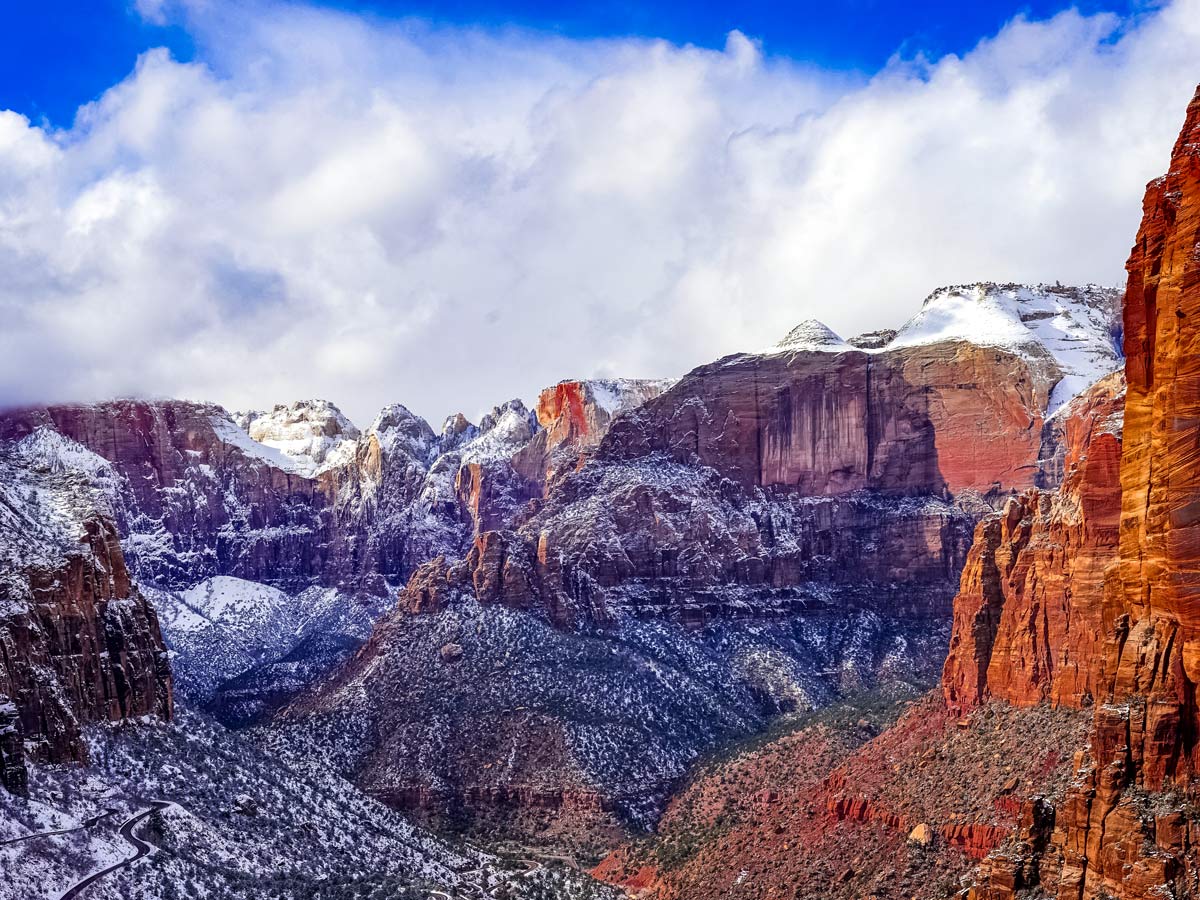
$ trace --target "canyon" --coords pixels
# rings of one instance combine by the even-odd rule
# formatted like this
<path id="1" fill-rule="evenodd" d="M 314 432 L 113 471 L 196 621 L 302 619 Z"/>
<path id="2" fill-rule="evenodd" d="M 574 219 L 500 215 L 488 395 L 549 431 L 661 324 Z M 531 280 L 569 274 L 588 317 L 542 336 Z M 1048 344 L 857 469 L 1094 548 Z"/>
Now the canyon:
<path id="1" fill-rule="evenodd" d="M 1030 897 L 1143 899 L 1196 894 L 1200 548 L 1200 355 L 1200 91 L 1163 177 L 1149 186 L 1125 289 L 979 283 L 935 290 L 903 327 L 844 340 L 819 322 L 802 322 L 773 347 L 728 356 L 670 380 L 575 379 L 497 406 L 477 424 L 452 415 L 439 431 L 398 403 L 361 430 L 324 399 L 240 412 L 189 400 L 128 400 L 9 409 L 0 413 L 0 783 L 23 804 L 50 783 L 64 804 L 86 790 L 88 763 L 129 803 L 143 799 L 129 773 L 165 790 L 175 776 L 171 753 L 186 757 L 189 797 L 206 816 L 175 815 L 168 833 L 214 835 L 230 820 L 253 841 L 282 840 L 253 810 L 355 811 L 368 828 L 339 850 L 337 875 L 353 879 L 362 844 L 400 861 L 385 877 L 440 893 L 559 888 L 559 895 L 699 900 L 722 897 Z M 172 864 L 225 890 L 255 868 L 221 870 L 179 855 Z M 315 885 L 332 876 L 297 861 L 331 835 L 310 821 L 291 858 Z M 215 782 L 225 767 L 246 790 L 229 800 Z M 514 846 L 526 875 L 506 874 L 499 853 Z M 543 856 L 570 861 L 569 872 L 545 873 Z"/>
<path id="2" fill-rule="evenodd" d="M 891 725 L 795 721 L 786 735 L 733 752 L 700 768 L 678 794 L 653 839 L 625 844 L 601 863 L 595 874 L 642 897 L 809 896 L 966 896 L 975 900 L 1188 897 L 1196 892 L 1196 683 L 1193 620 L 1196 435 L 1193 315 L 1199 302 L 1200 92 L 1196 93 L 1166 174 L 1147 188 L 1142 225 L 1130 258 L 1124 309 L 1125 376 L 1108 376 L 1068 403 L 1059 414 L 1061 483 L 1039 485 L 1011 497 L 978 524 L 954 603 L 953 631 L 939 689 L 918 703 L 891 711 Z"/>

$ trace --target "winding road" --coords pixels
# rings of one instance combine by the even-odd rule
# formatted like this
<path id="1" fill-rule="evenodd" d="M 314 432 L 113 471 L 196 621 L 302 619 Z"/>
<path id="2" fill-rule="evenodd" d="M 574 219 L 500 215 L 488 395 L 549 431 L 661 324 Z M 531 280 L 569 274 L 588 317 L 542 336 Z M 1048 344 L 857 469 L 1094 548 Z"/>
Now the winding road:
<path id="1" fill-rule="evenodd" d="M 130 817 L 120 826 L 119 833 L 135 850 L 134 855 L 90 875 L 70 888 L 60 896 L 59 900 L 76 900 L 86 888 L 96 881 L 116 870 L 127 866 L 151 853 L 155 849 L 152 845 L 140 839 L 132 832 L 146 818 L 156 811 L 161 810 L 174 804 L 164 801 L 152 801 L 150 807 Z"/>

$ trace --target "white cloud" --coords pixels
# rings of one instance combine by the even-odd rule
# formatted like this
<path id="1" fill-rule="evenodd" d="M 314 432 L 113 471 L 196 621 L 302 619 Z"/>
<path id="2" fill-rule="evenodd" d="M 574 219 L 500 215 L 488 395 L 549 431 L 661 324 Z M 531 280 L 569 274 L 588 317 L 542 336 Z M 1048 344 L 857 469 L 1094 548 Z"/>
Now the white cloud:
<path id="1" fill-rule="evenodd" d="M 985 279 L 1119 282 L 1139 217 L 1142 186 L 1162 170 L 1200 71 L 1200 0 L 1181 0 L 1135 21 L 1066 12 L 1047 22 L 1015 21 L 962 58 L 897 60 L 868 81 L 764 57 L 757 44 L 735 32 L 723 52 L 645 41 L 573 41 L 533 34 L 395 24 L 289 5 L 193 4 L 190 23 L 205 64 L 179 64 L 159 50 L 143 56 L 133 74 L 83 111 L 72 130 L 49 133 L 11 112 L 0 116 L 0 403 L 148 393 L 212 399 L 237 408 L 308 396 L 329 397 L 362 423 L 387 402 L 401 401 L 434 419 L 460 408 L 470 413 L 568 376 L 675 374 L 726 353 L 770 344 L 799 320 L 815 315 L 843 334 L 901 323 L 935 285 Z M 143 15 L 162 15 L 163 4 L 139 2 Z"/>

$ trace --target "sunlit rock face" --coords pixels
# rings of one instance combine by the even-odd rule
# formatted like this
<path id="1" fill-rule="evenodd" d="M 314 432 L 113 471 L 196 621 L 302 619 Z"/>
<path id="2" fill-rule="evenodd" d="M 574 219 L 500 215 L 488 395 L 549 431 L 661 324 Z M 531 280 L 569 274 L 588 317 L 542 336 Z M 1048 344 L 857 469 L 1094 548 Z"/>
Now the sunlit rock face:
<path id="1" fill-rule="evenodd" d="M 1104 431 L 1092 437 L 1087 460 L 1054 499 L 1035 508 L 1010 504 L 1003 519 L 981 527 L 963 583 L 944 687 L 948 701 L 968 707 L 986 694 L 1022 702 L 1041 697 L 1095 708 L 1090 740 L 1076 752 L 1076 779 L 1056 809 L 1023 817 L 1016 847 L 998 851 L 986 860 L 972 897 L 999 900 L 1033 888 L 1062 898 L 1186 896 L 1200 871 L 1196 858 L 1197 684 L 1200 680 L 1200 531 L 1194 511 L 1200 507 L 1200 326 L 1200 251 L 1200 91 L 1191 105 L 1167 175 L 1148 185 L 1141 227 L 1129 261 L 1124 313 L 1127 388 L 1118 480 L 1112 476 L 1113 445 Z M 1005 621 L 1058 623 L 1049 629 L 1003 628 Z"/>
<path id="2" fill-rule="evenodd" d="M 837 494 L 868 489 L 892 494 L 999 493 L 1035 486 L 1045 418 L 1082 390 L 1120 365 L 1116 323 L 1119 294 L 1107 289 L 983 284 L 938 290 L 927 299 L 920 313 L 898 332 L 845 342 L 820 323 L 805 322 L 767 352 L 733 356 L 693 371 L 671 389 L 616 423 L 600 448 L 601 457 L 635 458 L 655 451 L 712 467 L 743 485 L 795 489 L 806 494 Z"/>
<path id="3" fill-rule="evenodd" d="M 962 576 L 960 591 L 954 605 L 954 629 L 942 683 L 948 704 L 965 712 L 992 696 L 1023 705 L 1047 701 L 1078 706 L 1104 695 L 1105 633 L 1113 622 L 1104 618 L 1106 575 L 1117 551 L 1121 493 L 1119 481 L 1124 383 L 1119 373 L 1102 380 L 1061 411 L 1065 477 L 1057 491 L 1029 491 L 1007 501 L 1001 513 L 980 523 Z"/>

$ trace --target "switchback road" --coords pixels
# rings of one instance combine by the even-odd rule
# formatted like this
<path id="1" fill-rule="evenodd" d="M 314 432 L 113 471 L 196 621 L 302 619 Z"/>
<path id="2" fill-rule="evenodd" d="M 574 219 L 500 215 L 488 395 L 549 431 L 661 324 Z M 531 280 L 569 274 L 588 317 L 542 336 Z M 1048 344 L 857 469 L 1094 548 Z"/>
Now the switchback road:
<path id="1" fill-rule="evenodd" d="M 132 816 L 121 825 L 119 832 L 122 838 L 134 847 L 135 853 L 126 859 L 90 875 L 70 888 L 60 896 L 60 900 L 74 900 L 82 895 L 84 890 L 96 881 L 116 870 L 125 867 L 153 852 L 153 846 L 137 837 L 133 832 L 140 823 L 154 812 L 169 807 L 171 803 L 163 801 L 153 801 L 150 807 Z"/>

